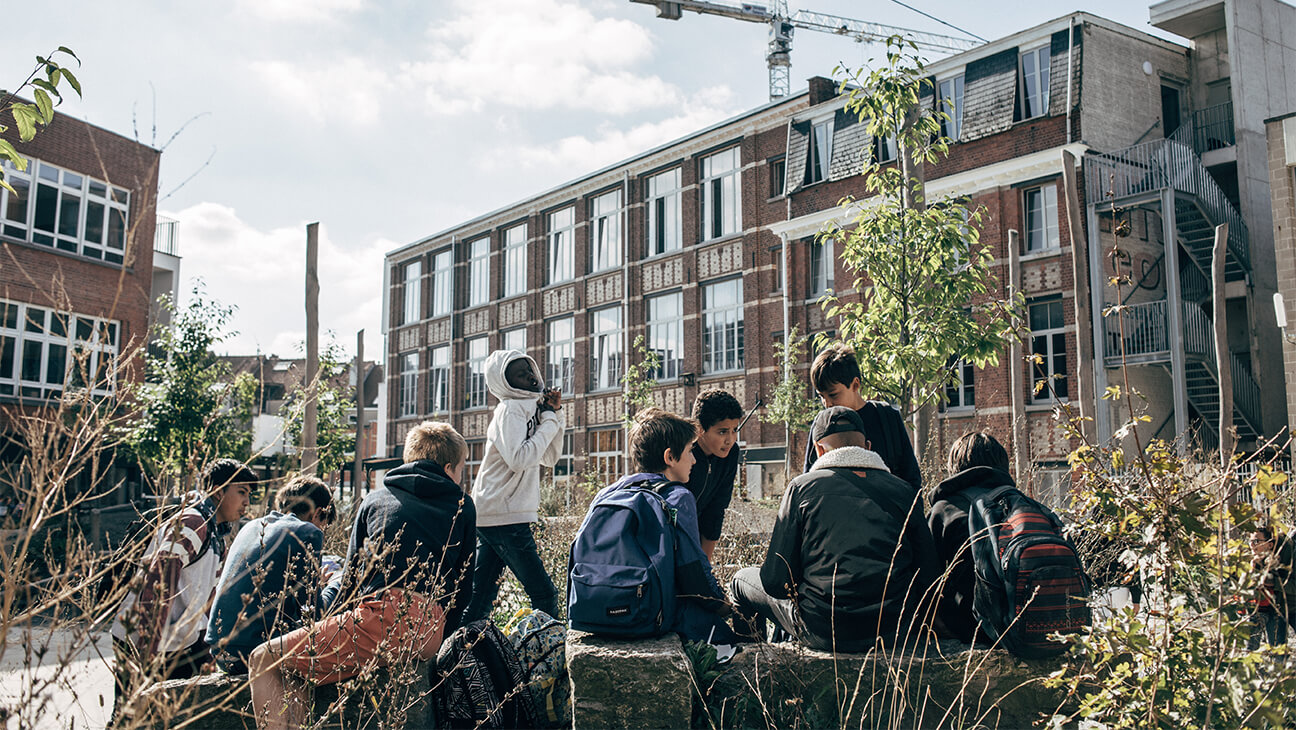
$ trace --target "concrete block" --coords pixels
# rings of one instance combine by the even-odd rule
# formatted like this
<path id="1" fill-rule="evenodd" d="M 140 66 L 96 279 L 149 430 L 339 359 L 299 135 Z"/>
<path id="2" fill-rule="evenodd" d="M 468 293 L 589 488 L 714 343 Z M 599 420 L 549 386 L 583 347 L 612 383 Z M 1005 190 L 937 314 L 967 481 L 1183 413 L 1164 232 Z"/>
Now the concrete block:
<path id="1" fill-rule="evenodd" d="M 599 638 L 583 632 L 568 631 L 566 652 L 572 693 L 574 728 L 685 728 L 690 726 L 694 682 L 691 667 L 678 637 L 674 633 L 653 640 L 623 641 Z"/>

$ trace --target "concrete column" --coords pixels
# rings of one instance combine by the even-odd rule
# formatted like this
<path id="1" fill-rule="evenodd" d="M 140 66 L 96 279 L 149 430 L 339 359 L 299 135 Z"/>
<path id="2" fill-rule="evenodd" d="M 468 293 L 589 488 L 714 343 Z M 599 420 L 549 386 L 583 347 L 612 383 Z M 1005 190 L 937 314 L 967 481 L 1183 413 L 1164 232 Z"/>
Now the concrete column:
<path id="1" fill-rule="evenodd" d="M 1172 342 L 1170 347 L 1175 429 L 1176 435 L 1185 433 L 1188 426 L 1187 418 L 1188 408 L 1187 404 L 1183 321 L 1181 285 L 1179 280 L 1178 253 L 1175 227 L 1175 192 L 1167 187 L 1161 195 L 1162 221 L 1166 268 L 1168 324 Z M 1186 444 L 1181 444 L 1180 449 L 1186 449 Z"/>

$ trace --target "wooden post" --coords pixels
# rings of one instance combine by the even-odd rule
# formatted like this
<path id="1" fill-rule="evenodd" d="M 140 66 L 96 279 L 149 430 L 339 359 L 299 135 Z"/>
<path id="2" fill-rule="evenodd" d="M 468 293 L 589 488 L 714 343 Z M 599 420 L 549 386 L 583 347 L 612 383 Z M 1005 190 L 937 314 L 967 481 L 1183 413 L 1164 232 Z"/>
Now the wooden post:
<path id="1" fill-rule="evenodd" d="M 319 285 L 317 265 L 318 257 L 318 221 L 307 225 L 306 272 L 305 283 L 306 337 L 306 383 L 307 393 L 303 423 L 301 458 L 301 470 L 303 474 L 316 475 L 318 468 L 317 441 L 317 403 L 319 362 L 318 357 L 318 309 Z"/>
<path id="2" fill-rule="evenodd" d="M 1212 295 L 1215 357 L 1219 384 L 1219 447 L 1222 468 L 1227 468 L 1235 447 L 1233 421 L 1233 401 L 1231 369 L 1231 357 L 1229 352 L 1226 322 L 1225 277 L 1225 261 L 1228 237 L 1228 223 L 1222 223 L 1215 228 L 1212 264 Z"/>
<path id="3" fill-rule="evenodd" d="M 1094 365 L 1093 331 L 1094 323 L 1091 310 L 1090 285 L 1088 266 L 1088 240 L 1082 226 L 1083 215 L 1080 204 L 1076 173 L 1076 158 L 1070 151 L 1062 150 L 1063 173 L 1069 234 L 1072 250 L 1073 294 L 1075 313 L 1077 344 L 1077 375 L 1076 399 L 1081 419 L 1081 432 L 1091 444 L 1095 441 L 1094 415 L 1098 404 L 1094 386 Z"/>
<path id="4" fill-rule="evenodd" d="M 1026 431 L 1023 372 L 1024 363 L 1021 340 L 1015 332 L 1010 342 L 1010 352 L 1008 361 L 1011 413 L 1011 425 L 1015 478 L 1018 484 L 1026 484 L 1029 459 L 1029 452 Z M 1011 228 L 1008 233 L 1008 272 L 1007 293 L 1010 300 L 1016 296 L 1020 286 L 1020 255 L 1019 232 Z"/>
<path id="5" fill-rule="evenodd" d="M 352 481 L 353 505 L 358 505 L 362 497 L 362 486 L 363 472 L 362 457 L 365 425 L 364 421 L 365 409 L 364 387 L 365 383 L 364 360 L 364 329 L 357 333 L 356 353 L 355 362 L 353 368 L 356 379 L 355 389 L 356 411 L 355 447 L 352 474 Z"/>

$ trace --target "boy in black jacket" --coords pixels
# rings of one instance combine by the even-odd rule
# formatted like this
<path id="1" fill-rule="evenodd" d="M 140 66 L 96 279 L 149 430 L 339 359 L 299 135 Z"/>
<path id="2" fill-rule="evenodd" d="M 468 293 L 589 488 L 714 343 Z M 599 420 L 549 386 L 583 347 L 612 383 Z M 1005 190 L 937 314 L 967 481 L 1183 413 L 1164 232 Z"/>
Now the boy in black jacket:
<path id="1" fill-rule="evenodd" d="M 701 429 L 692 448 L 694 460 L 686 486 L 696 499 L 701 547 L 709 560 L 714 559 L 714 550 L 720 536 L 725 512 L 731 500 L 741 455 L 736 443 L 743 412 L 741 404 L 729 392 L 719 389 L 710 389 L 700 393 L 693 404 L 693 418 Z"/>

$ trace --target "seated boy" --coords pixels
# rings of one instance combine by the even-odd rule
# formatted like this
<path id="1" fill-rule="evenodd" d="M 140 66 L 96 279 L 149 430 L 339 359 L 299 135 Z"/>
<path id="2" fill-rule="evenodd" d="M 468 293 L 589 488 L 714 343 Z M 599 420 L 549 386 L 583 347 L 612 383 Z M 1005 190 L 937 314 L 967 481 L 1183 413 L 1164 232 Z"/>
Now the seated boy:
<path id="1" fill-rule="evenodd" d="M 248 661 L 254 710 L 259 728 L 294 728 L 302 726 L 307 695 L 305 685 L 286 681 L 289 673 L 325 685 L 358 675 L 364 668 L 385 665 L 412 655 L 423 661 L 435 656 L 445 634 L 457 627 L 468 599 L 473 553 L 472 544 L 476 515 L 472 500 L 459 486 L 468 449 L 462 437 L 449 424 L 424 422 L 410 431 L 405 440 L 404 463 L 387 474 L 382 487 L 367 494 L 358 509 L 352 531 L 340 594 L 334 606 L 343 610 L 320 621 L 258 645 Z"/>
<path id="2" fill-rule="evenodd" d="M 318 599 L 323 531 L 333 520 L 334 514 L 330 490 L 324 482 L 312 476 L 298 474 L 279 490 L 275 499 L 275 510 L 246 524 L 239 532 L 232 543 L 210 613 L 206 635 L 217 665 L 228 674 L 246 674 L 248 656 L 255 647 L 271 637 L 297 627 L 314 612 Z"/>
<path id="3" fill-rule="evenodd" d="M 686 485 L 697 501 L 698 521 L 702 548 L 709 561 L 714 558 L 714 550 L 721 533 L 725 511 L 730 503 L 741 454 L 736 446 L 739 425 L 743 416 L 742 407 L 735 397 L 722 389 L 710 389 L 700 393 L 693 404 L 693 418 L 701 429 L 692 451 L 695 462 L 690 472 Z"/>
<path id="4" fill-rule="evenodd" d="M 924 637 L 919 619 L 938 573 L 935 548 L 923 514 L 922 498 L 906 483 L 891 475 L 880 456 L 869 449 L 859 414 L 846 406 L 823 410 L 810 427 L 818 457 L 811 470 L 791 481 L 782 499 L 763 566 L 740 569 L 730 585 L 738 614 L 745 618 L 757 639 L 763 635 L 766 620 L 773 620 L 782 631 L 816 650 L 864 652 L 880 643 L 889 647 L 907 646 Z"/>

